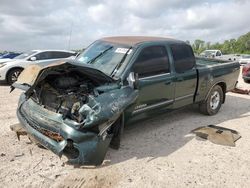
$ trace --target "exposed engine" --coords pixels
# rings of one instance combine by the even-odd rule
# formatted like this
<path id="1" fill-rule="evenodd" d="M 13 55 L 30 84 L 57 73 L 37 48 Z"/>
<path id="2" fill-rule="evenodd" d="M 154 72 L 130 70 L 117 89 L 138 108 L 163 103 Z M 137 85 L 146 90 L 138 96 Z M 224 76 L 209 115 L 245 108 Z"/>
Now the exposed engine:
<path id="1" fill-rule="evenodd" d="M 80 108 L 83 104 L 87 103 L 90 95 L 93 96 L 98 95 L 98 92 L 94 88 L 99 85 L 92 80 L 91 80 L 75 72 L 69 72 L 71 73 L 57 74 L 53 74 L 48 76 L 42 81 L 38 84 L 32 96 L 34 100 L 40 104 L 45 108 L 51 111 L 62 114 L 64 118 L 69 118 L 78 122 L 83 121 L 83 117 L 79 116 L 78 112 Z"/>

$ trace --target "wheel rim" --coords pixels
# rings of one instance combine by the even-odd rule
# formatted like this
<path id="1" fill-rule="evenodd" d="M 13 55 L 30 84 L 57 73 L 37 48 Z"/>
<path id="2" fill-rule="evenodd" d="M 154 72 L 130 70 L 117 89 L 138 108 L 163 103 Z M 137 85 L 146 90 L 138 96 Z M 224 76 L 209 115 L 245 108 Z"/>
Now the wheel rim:
<path id="1" fill-rule="evenodd" d="M 17 81 L 18 76 L 20 75 L 21 71 L 18 70 L 12 73 L 14 74 L 11 75 L 11 79 L 12 83 Z"/>
<path id="2" fill-rule="evenodd" d="M 218 91 L 214 91 L 211 96 L 210 101 L 210 106 L 212 110 L 214 110 L 218 108 L 220 101 L 220 95 Z"/>

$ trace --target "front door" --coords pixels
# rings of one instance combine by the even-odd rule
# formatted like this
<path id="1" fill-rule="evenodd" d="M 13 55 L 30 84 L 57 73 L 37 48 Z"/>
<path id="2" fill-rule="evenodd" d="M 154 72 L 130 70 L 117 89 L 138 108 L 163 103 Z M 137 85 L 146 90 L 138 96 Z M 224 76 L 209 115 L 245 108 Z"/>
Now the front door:
<path id="1" fill-rule="evenodd" d="M 174 88 L 173 81 L 174 75 L 171 74 L 169 60 L 167 51 L 165 45 L 153 45 L 142 48 L 140 52 L 133 65 L 132 70 L 134 73 L 138 75 L 138 84 L 139 94 L 133 114 L 134 115 L 142 113 L 147 113 L 156 112 L 161 109 L 165 109 L 172 108 L 174 97 Z"/>

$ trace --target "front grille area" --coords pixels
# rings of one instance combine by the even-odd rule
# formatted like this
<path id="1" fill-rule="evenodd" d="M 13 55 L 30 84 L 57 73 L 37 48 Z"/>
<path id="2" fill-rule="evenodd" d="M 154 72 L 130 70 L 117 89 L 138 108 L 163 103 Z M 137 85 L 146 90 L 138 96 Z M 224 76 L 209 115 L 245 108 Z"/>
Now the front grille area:
<path id="1" fill-rule="evenodd" d="M 27 117 L 27 115 L 23 112 L 22 107 L 19 111 L 21 116 L 26 123 L 31 127 L 36 130 L 48 137 L 58 142 L 62 141 L 63 139 L 63 137 L 57 132 L 52 131 L 44 128 L 40 126 L 37 122 L 33 121 L 32 119 Z"/>

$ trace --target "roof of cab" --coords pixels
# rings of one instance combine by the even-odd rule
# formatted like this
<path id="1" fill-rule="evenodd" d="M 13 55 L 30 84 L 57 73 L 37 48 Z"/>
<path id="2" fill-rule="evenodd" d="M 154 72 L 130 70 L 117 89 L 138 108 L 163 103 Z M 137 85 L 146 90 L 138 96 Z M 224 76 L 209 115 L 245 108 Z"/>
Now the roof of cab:
<path id="1" fill-rule="evenodd" d="M 100 39 L 103 41 L 114 43 L 122 44 L 126 45 L 133 46 L 140 43 L 147 42 L 155 42 L 159 41 L 174 42 L 184 42 L 182 41 L 171 38 L 160 37 L 142 36 L 115 36 L 113 37 L 107 37 Z"/>

